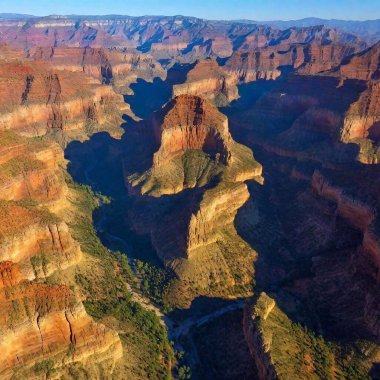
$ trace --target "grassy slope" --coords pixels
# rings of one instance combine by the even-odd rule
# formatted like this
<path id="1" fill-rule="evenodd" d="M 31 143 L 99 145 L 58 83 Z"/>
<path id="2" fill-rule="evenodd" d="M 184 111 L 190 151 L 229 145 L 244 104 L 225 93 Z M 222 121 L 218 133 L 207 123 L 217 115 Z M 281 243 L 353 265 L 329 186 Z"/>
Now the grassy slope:
<path id="1" fill-rule="evenodd" d="M 82 294 L 87 312 L 95 318 L 108 326 L 117 330 L 122 340 L 124 355 L 114 371 L 113 378 L 144 379 L 155 379 L 159 380 L 171 378 L 170 370 L 173 357 L 173 350 L 168 340 L 166 329 L 162 326 L 154 313 L 143 308 L 137 303 L 131 300 L 131 296 L 126 287 L 126 282 L 131 281 L 133 275 L 127 263 L 121 255 L 117 256 L 102 245 L 93 227 L 92 220 L 92 211 L 97 207 L 99 200 L 88 187 L 77 185 L 69 180 L 70 196 L 74 212 L 71 216 L 72 221 L 71 228 L 74 238 L 79 242 L 84 253 L 84 258 L 71 275 L 75 279 L 69 284 Z M 86 369 L 77 367 L 68 370 L 78 373 L 79 378 L 86 373 Z"/>
<path id="2" fill-rule="evenodd" d="M 371 360 L 377 352 L 376 345 L 362 341 L 347 345 L 327 341 L 298 323 L 294 323 L 276 304 L 267 316 L 263 318 L 266 308 L 265 296 L 261 295 L 253 312 L 257 315 L 255 322 L 263 341 L 270 344 L 269 356 L 276 369 L 279 379 L 306 379 L 310 380 L 325 379 L 348 379 L 352 380 L 369 379 L 368 373 L 371 366 Z"/>

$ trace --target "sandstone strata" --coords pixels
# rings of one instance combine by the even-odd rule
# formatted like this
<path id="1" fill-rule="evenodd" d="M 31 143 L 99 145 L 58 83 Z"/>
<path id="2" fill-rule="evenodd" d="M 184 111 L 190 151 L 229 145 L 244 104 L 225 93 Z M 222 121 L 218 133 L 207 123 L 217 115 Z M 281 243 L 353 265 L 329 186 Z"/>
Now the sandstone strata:
<path id="1" fill-rule="evenodd" d="M 70 365 L 79 364 L 94 373 L 95 366 L 111 373 L 117 361 L 123 354 L 121 343 L 117 333 L 104 325 L 93 320 L 87 313 L 82 303 L 82 295 L 72 279 L 82 262 L 84 255 L 78 242 L 74 239 L 71 228 L 69 190 L 65 181 L 65 162 L 61 146 L 53 140 L 58 130 L 63 134 L 73 132 L 83 136 L 87 134 L 86 128 L 96 123 L 108 123 L 113 119 L 104 112 L 123 100 L 108 86 L 94 85 L 93 80 L 80 72 L 69 72 L 67 68 L 57 68 L 48 63 L 24 58 L 7 47 L 1 46 L 0 91 L 2 95 L 0 138 L 0 326 L 0 348 L 4 358 L 0 366 L 0 378 L 11 379 L 17 376 L 27 379 L 48 375 L 46 365 L 58 376 L 64 375 Z"/>
<path id="2" fill-rule="evenodd" d="M 173 92 L 174 96 L 186 94 L 191 95 L 197 95 L 212 100 L 219 106 L 227 104 L 238 97 L 238 91 L 233 79 L 220 67 L 216 61 L 211 59 L 198 61 L 194 68 L 187 73 L 187 78 L 185 83 L 173 86 Z"/>
<path id="3" fill-rule="evenodd" d="M 85 134 L 95 129 L 97 125 L 107 126 L 111 122 L 116 121 L 112 113 L 120 116 L 120 110 L 116 111 L 116 107 L 120 107 L 121 111 L 125 108 L 122 97 L 114 92 L 111 86 L 91 85 L 91 80 L 80 72 L 71 72 L 64 70 L 59 70 L 49 64 L 41 62 L 37 63 L 29 60 L 11 60 L 0 62 L 0 92 L 3 96 L 2 111 L 0 118 L 0 129 L 5 130 L 9 129 L 16 130 L 25 135 L 31 136 L 44 135 L 46 131 L 54 129 L 65 131 L 72 135 Z M 10 94 L 8 88 L 12 88 Z"/>
<path id="4" fill-rule="evenodd" d="M 233 224 L 237 211 L 250 197 L 244 181 L 253 179 L 261 182 L 261 166 L 254 161 L 251 150 L 233 141 L 228 130 L 228 120 L 208 101 L 196 96 L 182 95 L 173 99 L 152 119 L 150 128 L 154 131 L 156 151 L 153 156 L 152 167 L 142 173 L 129 174 L 127 184 L 132 194 L 141 193 L 136 199 L 136 205 L 130 213 L 135 229 L 140 233 L 146 233 L 150 230 L 152 242 L 159 256 L 165 264 L 173 269 L 180 279 L 180 286 L 186 290 L 186 298 L 181 301 L 185 304 L 197 294 L 208 294 L 212 285 L 218 294 L 234 293 L 233 289 L 239 285 L 249 284 L 252 272 L 251 265 L 256 255 L 237 234 Z M 126 172 L 130 173 L 133 167 L 132 163 L 125 159 Z M 194 282 L 198 284 L 198 292 L 188 286 Z M 238 279 L 236 271 L 240 264 L 243 268 Z M 181 202 L 181 208 L 171 208 L 176 202 Z M 165 199 L 162 195 L 171 195 L 172 198 Z M 235 243 L 239 248 L 239 255 L 234 247 Z M 163 223 L 157 223 L 157 218 L 161 219 Z"/>

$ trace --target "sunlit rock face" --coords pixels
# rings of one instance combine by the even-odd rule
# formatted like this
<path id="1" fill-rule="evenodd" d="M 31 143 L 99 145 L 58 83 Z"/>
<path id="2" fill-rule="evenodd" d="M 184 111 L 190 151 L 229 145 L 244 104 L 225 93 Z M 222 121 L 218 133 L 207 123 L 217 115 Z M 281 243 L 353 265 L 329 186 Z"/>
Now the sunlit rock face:
<path id="1" fill-rule="evenodd" d="M 94 131 L 86 130 L 91 125 L 106 123 L 116 119 L 116 104 L 124 108 L 122 96 L 114 92 L 112 88 L 90 78 L 89 74 L 67 67 L 58 67 L 43 57 L 34 60 L 17 49 L 2 45 L 0 49 L 0 219 L 0 344 L 3 360 L 0 366 L 0 377 L 6 379 L 14 378 L 16 372 L 22 378 L 37 378 L 36 363 L 49 363 L 57 375 L 66 373 L 69 366 L 73 364 L 84 366 L 91 372 L 98 366 L 111 373 L 113 367 L 123 354 L 121 343 L 118 334 L 113 330 L 94 320 L 86 311 L 82 303 L 83 297 L 71 274 L 81 266 L 85 255 L 72 232 L 72 214 L 78 211 L 71 201 L 63 149 L 69 139 L 87 137 Z M 108 114 L 111 108 L 115 109 L 115 115 Z"/>
<path id="2" fill-rule="evenodd" d="M 223 106 L 238 98 L 238 92 L 235 79 L 227 74 L 223 67 L 219 66 L 215 60 L 211 59 L 198 61 L 192 70 L 189 71 L 185 83 L 173 86 L 173 96 L 184 95 L 197 95 L 211 100 L 218 106 Z"/>
<path id="3" fill-rule="evenodd" d="M 76 143 L 78 148 L 91 145 L 95 132 L 109 132 L 107 149 L 102 149 L 101 135 L 95 136 L 95 160 L 111 162 L 120 170 L 120 185 L 128 228 L 146 237 L 173 279 L 166 294 L 171 305 L 188 308 L 197 297 L 235 298 L 252 296 L 255 282 L 260 290 L 245 311 L 243 331 L 261 378 L 329 378 L 330 373 L 343 378 L 347 369 L 367 375 L 373 364 L 379 362 L 380 317 L 379 306 L 380 256 L 379 213 L 380 163 L 379 42 L 369 49 L 359 37 L 323 26 L 280 29 L 251 23 L 208 21 L 190 17 L 54 16 L 25 20 L 0 20 L 0 351 L 4 356 L 0 368 L 0 378 L 36 378 L 35 365 L 52 361 L 57 376 L 66 376 L 71 365 L 80 366 L 90 378 L 125 378 L 124 370 L 141 366 L 133 347 L 122 347 L 129 333 L 112 317 L 96 321 L 85 310 L 86 298 L 107 303 L 109 276 L 120 273 L 119 263 L 109 260 L 110 266 L 99 256 L 90 256 L 78 243 L 89 231 L 73 229 L 90 216 L 81 213 L 79 196 L 68 177 L 63 149 L 72 140 L 90 140 L 89 145 Z M 132 112 L 142 88 L 148 91 L 151 85 L 157 91 L 153 107 L 148 92 L 145 116 L 159 104 L 166 104 L 143 122 Z M 83 181 L 97 189 L 97 179 L 108 172 L 91 173 L 91 164 L 81 173 Z M 171 371 L 171 359 L 159 357 L 159 361 Z M 180 75 L 177 65 L 188 73 Z M 251 148 L 260 159 L 256 163 Z"/>
<path id="4" fill-rule="evenodd" d="M 359 80 L 365 82 L 367 87 L 365 91 L 361 93 L 357 101 L 352 103 L 346 114 L 341 134 L 342 141 L 349 143 L 355 143 L 359 145 L 360 149 L 359 159 L 361 163 L 370 164 L 376 164 L 380 162 L 380 102 L 379 98 L 380 90 L 380 44 L 378 43 L 362 53 L 354 55 L 343 62 L 338 71 L 342 81 L 353 79 Z"/>
<path id="5" fill-rule="evenodd" d="M 126 181 L 131 193 L 136 195 L 136 205 L 130 213 L 132 221 L 137 231 L 144 233 L 150 231 L 152 242 L 162 260 L 176 272 L 180 279 L 179 288 L 186 288 L 188 283 L 195 281 L 200 284 L 199 294 L 207 294 L 211 283 L 216 284 L 216 292 L 220 294 L 231 292 L 239 284 L 247 284 L 252 271 L 248 260 L 254 260 L 255 254 L 237 234 L 233 224 L 237 211 L 250 198 L 245 181 L 253 179 L 261 182 L 261 166 L 254 159 L 250 150 L 234 141 L 229 133 L 227 117 L 222 114 L 207 100 L 197 96 L 181 95 L 171 100 L 164 108 L 155 115 L 145 128 L 150 128 L 154 146 L 156 150 L 151 159 L 151 167 L 143 172 L 129 174 Z M 243 275 L 238 282 L 234 274 L 236 262 L 241 262 Z M 190 287 L 183 301 L 187 303 L 196 293 Z M 127 174 L 134 164 L 125 157 L 125 166 Z M 242 249 L 242 256 L 235 253 L 234 244 L 239 244 Z M 152 153 L 141 151 L 142 156 Z M 175 299 L 177 290 L 173 289 L 173 296 Z M 161 217 L 164 223 L 156 223 Z M 234 264 L 230 261 L 235 255 Z M 149 209 L 153 215 L 147 215 Z"/>
<path id="6" fill-rule="evenodd" d="M 4 97 L 1 105 L 0 130 L 13 130 L 26 136 L 42 136 L 49 130 L 61 130 L 74 137 L 84 136 L 91 130 L 95 124 L 106 126 L 117 121 L 116 115 L 120 115 L 127 108 L 123 102 L 123 97 L 115 92 L 111 86 L 101 85 L 101 82 L 95 83 L 81 71 L 70 72 L 68 68 L 62 69 L 44 61 L 35 61 L 28 59 L 14 59 L 0 60 L 0 93 Z"/>

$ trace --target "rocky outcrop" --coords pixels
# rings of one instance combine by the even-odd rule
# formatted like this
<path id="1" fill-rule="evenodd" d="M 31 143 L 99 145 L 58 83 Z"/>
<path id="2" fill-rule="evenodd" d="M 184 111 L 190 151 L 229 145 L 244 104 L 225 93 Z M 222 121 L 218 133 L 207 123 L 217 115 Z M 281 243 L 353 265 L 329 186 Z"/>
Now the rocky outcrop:
<path id="1" fill-rule="evenodd" d="M 79 246 L 72 238 L 65 223 L 56 219 L 47 211 L 41 211 L 31 208 L 24 207 L 14 202 L 2 202 L 1 207 L 2 216 L 0 221 L 2 234 L 0 243 L 1 249 L 0 261 L 10 261 L 21 266 L 24 279 L 33 279 L 37 277 L 44 278 L 59 269 L 63 269 L 76 263 L 80 260 L 81 254 Z"/>
<path id="2" fill-rule="evenodd" d="M 114 361 L 121 357 L 122 351 L 121 344 L 117 334 L 104 326 L 95 322 L 87 315 L 82 304 L 77 301 L 69 289 L 63 286 L 48 286 L 41 284 L 29 284 L 10 288 L 6 288 L 1 291 L 0 300 L 1 315 L 0 328 L 1 334 L 0 345 L 3 357 L 0 367 L 0 375 L 5 379 L 12 378 L 14 368 L 19 367 L 21 372 L 32 368 L 36 363 L 43 362 L 50 358 L 54 359 L 53 366 L 57 369 L 70 363 L 89 360 L 95 355 L 102 356 L 102 360 L 110 359 Z"/>
<path id="3" fill-rule="evenodd" d="M 149 55 L 136 52 L 128 52 L 98 48 L 55 47 L 33 47 L 28 52 L 28 56 L 36 61 L 50 62 L 56 70 L 67 70 L 71 72 L 83 72 L 88 76 L 104 84 L 111 84 L 119 93 L 126 93 L 130 84 L 134 82 L 138 79 L 143 79 L 147 81 L 151 81 L 155 78 L 160 78 L 164 79 L 166 74 L 162 66 Z"/>
<path id="4" fill-rule="evenodd" d="M 290 43 L 299 44 L 315 44 L 321 46 L 325 46 L 333 44 L 344 44 L 358 51 L 365 48 L 365 43 L 353 35 L 322 26 L 318 26 L 281 30 L 268 26 L 242 22 L 211 21 L 190 17 L 176 16 L 172 17 L 158 16 L 131 17 L 125 16 L 86 17 L 81 16 L 51 16 L 47 17 L 13 21 L 9 20 L 0 21 L 0 28 L 4 41 L 21 49 L 28 50 L 35 47 L 54 48 L 68 47 L 75 48 L 91 48 L 136 49 L 141 52 L 145 53 L 149 52 L 155 59 L 169 61 L 169 65 L 179 62 L 187 63 L 212 56 L 216 57 L 227 58 L 235 51 L 241 48 L 248 52 L 274 45 L 282 45 L 278 52 L 287 52 Z"/>
<path id="5" fill-rule="evenodd" d="M 291 69 L 302 74 L 312 75 L 338 67 L 344 58 L 361 50 L 366 45 L 354 37 L 348 39 L 337 31 L 321 26 L 311 28 L 292 28 L 272 37 L 272 39 L 264 40 L 260 43 L 248 36 L 245 41 L 232 55 L 226 63 L 225 68 L 228 74 L 235 79 L 235 83 L 245 83 L 260 80 L 274 80 Z"/>
<path id="6" fill-rule="evenodd" d="M 316 337 L 305 328 L 298 324 L 293 323 L 273 298 L 263 292 L 254 298 L 253 302 L 245 308 L 244 319 L 244 333 L 258 370 L 258 375 L 261 380 L 274 379 L 308 379 L 329 377 L 333 373 L 340 373 L 339 366 L 339 359 L 334 356 L 334 352 L 321 337 Z"/>
<path id="7" fill-rule="evenodd" d="M 23 61 L 3 61 L 0 66 L 0 78 L 1 76 L 0 93 L 4 96 L 2 106 L 2 113 L 0 117 L 0 129 L 16 129 L 28 136 L 44 135 L 48 130 L 55 129 L 69 131 L 73 135 L 82 133 L 82 135 L 101 125 L 105 126 L 110 122 L 114 121 L 112 113 L 117 116 L 125 107 L 122 96 L 115 93 L 111 86 L 92 86 L 90 80 L 81 72 L 56 71 L 51 65 L 44 63 L 37 63 L 27 60 Z M 8 97 L 4 94 L 9 94 L 9 88 L 13 88 Z"/>
<path id="8" fill-rule="evenodd" d="M 323 176 L 320 172 L 315 172 L 312 178 L 312 186 L 319 196 L 332 201 L 336 203 L 337 207 L 336 211 L 338 215 L 346 219 L 353 228 L 361 231 L 363 238 L 359 253 L 366 255 L 370 261 L 371 265 L 369 265 L 372 269 L 368 272 L 373 274 L 377 283 L 380 279 L 380 238 L 377 234 L 375 226 L 380 222 L 375 221 L 376 215 L 375 209 L 358 200 L 345 195 L 343 189 L 332 186 Z"/>
<path id="9" fill-rule="evenodd" d="M 342 81 L 334 70 L 316 76 L 290 75 L 274 84 L 251 106 L 247 105 L 245 112 L 238 108 L 230 118 L 232 133 L 259 153 L 267 174 L 264 192 L 253 190 L 253 198 L 263 196 L 256 203 L 260 222 L 255 228 L 265 225 L 258 233 L 247 229 L 244 238 L 258 246 L 262 267 L 256 273 L 257 282 L 276 299 L 276 306 L 264 323 L 252 322 L 252 308 L 248 315 L 250 330 L 246 335 L 262 379 L 273 375 L 269 373 L 272 363 L 276 370 L 275 378 L 299 377 L 299 373 L 307 378 L 325 378 L 329 376 L 319 372 L 321 360 L 313 352 L 297 356 L 307 348 L 326 344 L 309 339 L 315 334 L 322 336 L 341 352 L 340 340 L 349 337 L 351 346 L 356 339 L 364 339 L 371 348 L 362 356 L 358 356 L 357 373 L 368 374 L 373 363 L 377 363 L 378 341 L 378 264 L 379 250 L 378 207 L 379 165 L 363 165 L 357 162 L 359 148 L 353 144 L 343 144 L 341 133 L 354 104 L 363 99 L 368 83 L 353 79 Z M 337 354 L 335 368 L 347 368 L 344 355 Z M 266 352 L 263 336 L 272 339 L 271 350 Z M 308 327 L 304 331 L 298 330 L 296 321 Z M 246 211 L 252 219 L 256 216 L 255 212 Z M 279 308 L 286 314 L 286 318 L 279 313 Z M 363 103 L 363 116 L 366 111 Z M 296 363 L 302 367 L 295 368 Z"/>
<path id="10" fill-rule="evenodd" d="M 153 122 L 153 126 L 157 142 L 160 147 L 154 156 L 153 161 L 154 166 L 164 166 L 166 162 L 179 155 L 183 155 L 186 151 L 197 150 L 201 150 L 208 153 L 213 156 L 218 155 L 222 163 L 227 164 L 230 159 L 230 148 L 232 139 L 229 133 L 227 118 L 220 113 L 206 101 L 200 97 L 183 95 L 174 99 L 162 110 L 162 117 L 158 116 Z"/>
<path id="11" fill-rule="evenodd" d="M 0 162 L 0 176 L 1 180 L 0 191 L 0 199 L 7 200 L 19 200 L 29 198 L 38 201 L 49 203 L 50 207 L 59 207 L 59 203 L 65 195 L 67 188 L 63 183 L 61 174 L 58 169 L 58 165 L 63 163 L 63 154 L 61 149 L 58 144 L 51 143 L 39 138 L 28 138 L 22 137 L 10 131 L 4 131 L 0 133 L 1 140 L 0 145 L 0 150 L 2 158 Z"/>
<path id="12" fill-rule="evenodd" d="M 0 91 L 2 95 L 0 138 L 0 347 L 3 357 L 0 367 L 0 378 L 11 379 L 16 375 L 24 379 L 66 374 L 70 365 L 79 365 L 94 373 L 95 367 L 110 374 L 123 352 L 118 334 L 112 329 L 95 321 L 87 313 L 82 303 L 83 295 L 76 282 L 75 277 L 84 255 L 72 232 L 72 216 L 76 211 L 70 200 L 69 190 L 66 183 L 65 164 L 62 147 L 53 140 L 57 131 L 82 137 L 91 131 L 83 131 L 92 124 L 110 123 L 116 116 L 106 115 L 117 102 L 123 102 L 110 86 L 95 85 L 85 74 L 55 68 L 48 63 L 10 56 L 0 62 Z"/>
<path id="13" fill-rule="evenodd" d="M 341 64 L 339 70 L 340 74 L 343 79 L 374 80 L 379 79 L 380 71 L 380 41 L 368 49 L 358 54 L 354 55 Z"/>
<path id="14" fill-rule="evenodd" d="M 272 342 L 272 338 L 271 334 L 264 334 L 265 332 L 261 325 L 265 323 L 265 322 L 272 312 L 276 305 L 275 301 L 266 294 L 265 293 L 261 293 L 257 300 L 256 304 L 253 306 L 247 306 L 245 310 L 243 323 L 245 336 L 252 355 L 253 355 L 258 371 L 259 379 L 278 379 L 277 371 L 271 357 Z"/>
<path id="15" fill-rule="evenodd" d="M 378 43 L 363 53 L 352 56 L 349 60 L 341 65 L 339 71 L 342 81 L 352 79 L 366 81 L 367 88 L 360 95 L 357 101 L 352 103 L 345 116 L 344 124 L 341 133 L 341 140 L 346 143 L 355 143 L 359 145 L 360 149 L 359 159 L 361 163 L 370 164 L 377 164 L 380 160 L 380 103 L 379 99 L 380 87 L 379 74 L 380 76 L 380 44 Z"/>
<path id="16" fill-rule="evenodd" d="M 174 96 L 185 95 L 197 95 L 211 100 L 219 106 L 226 105 L 230 102 L 238 97 L 238 91 L 233 79 L 229 77 L 227 73 L 220 67 L 216 61 L 212 59 L 198 61 L 193 69 L 188 72 L 186 81 L 185 83 L 173 86 L 173 92 Z"/>
<path id="17" fill-rule="evenodd" d="M 199 186 L 204 186 L 212 177 L 222 172 L 225 167 L 225 176 L 232 181 L 241 181 L 261 176 L 261 166 L 257 164 L 249 157 L 250 153 L 241 146 L 233 141 L 228 130 L 228 119 L 206 100 L 196 96 L 182 95 L 170 101 L 161 112 L 157 113 L 151 121 L 158 150 L 154 153 L 152 166 L 149 171 L 142 173 L 134 173 L 129 176 L 129 183 L 134 188 L 138 186 L 143 194 L 158 196 L 165 194 L 174 194 L 180 192 L 184 189 Z"/>
<path id="18" fill-rule="evenodd" d="M 241 206 L 248 200 L 249 195 L 245 181 L 253 179 L 261 182 L 261 166 L 253 159 L 251 151 L 233 140 L 228 129 L 228 120 L 208 101 L 196 96 L 182 95 L 173 99 L 156 115 L 147 127 L 153 128 L 155 139 L 152 145 L 156 151 L 152 156 L 152 166 L 143 172 L 133 172 L 133 163 L 125 157 L 125 168 L 127 176 L 127 185 L 134 196 L 135 204 L 129 213 L 134 228 L 142 234 L 150 233 L 152 242 L 159 256 L 165 264 L 175 271 L 180 280 L 177 288 L 172 291 L 173 302 L 186 305 L 198 294 L 210 294 L 211 288 L 215 294 L 225 295 L 229 293 L 234 294 L 236 288 L 243 285 L 248 293 L 252 274 L 252 262 L 255 258 L 255 253 L 237 234 L 233 224 L 236 214 Z M 143 156 L 137 161 L 148 161 L 143 158 L 149 145 L 146 141 L 145 151 L 134 147 Z M 197 284 L 197 290 L 192 287 L 192 283 Z M 180 299 L 181 290 L 186 295 Z"/>
<path id="19" fill-rule="evenodd" d="M 275 80 L 284 72 L 290 69 L 295 70 L 304 75 L 312 75 L 329 70 L 339 65 L 345 57 L 357 51 L 354 47 L 350 47 L 345 45 L 330 45 L 324 46 L 316 43 L 306 44 L 302 43 L 298 44 L 294 43 L 284 46 L 282 44 L 278 45 L 270 46 L 253 51 L 237 50 L 227 62 L 225 67 L 228 74 L 234 78 L 236 83 L 246 83 L 258 80 Z"/>

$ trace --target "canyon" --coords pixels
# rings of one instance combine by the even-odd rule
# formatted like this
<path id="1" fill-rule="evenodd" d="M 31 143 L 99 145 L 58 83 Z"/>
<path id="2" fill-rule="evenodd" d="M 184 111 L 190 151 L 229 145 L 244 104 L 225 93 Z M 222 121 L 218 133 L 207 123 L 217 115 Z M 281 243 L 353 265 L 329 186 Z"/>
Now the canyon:
<path id="1" fill-rule="evenodd" d="M 373 36 L 323 24 L 279 27 L 271 23 L 213 21 L 181 16 L 75 16 L 19 17 L 0 16 L 0 343 L 2 355 L 0 377 L 6 379 L 102 379 L 183 379 L 190 372 L 193 379 L 377 379 L 380 372 L 379 284 L 380 280 L 380 45 Z"/>

